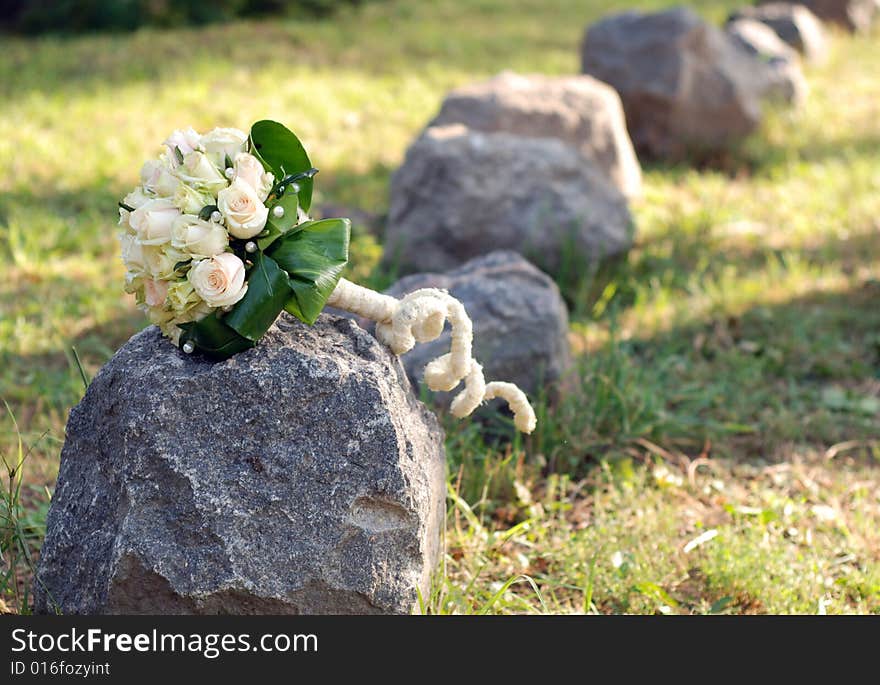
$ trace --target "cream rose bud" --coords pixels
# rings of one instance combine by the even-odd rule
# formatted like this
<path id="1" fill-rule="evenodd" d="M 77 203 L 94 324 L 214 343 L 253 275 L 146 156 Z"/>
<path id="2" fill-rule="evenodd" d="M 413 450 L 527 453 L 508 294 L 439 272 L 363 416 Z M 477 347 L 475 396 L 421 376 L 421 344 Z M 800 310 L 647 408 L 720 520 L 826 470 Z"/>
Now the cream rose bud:
<path id="1" fill-rule="evenodd" d="M 142 253 L 146 270 L 154 279 L 167 279 L 178 278 L 175 267 L 182 262 L 186 262 L 190 260 L 190 255 L 175 249 L 171 246 L 167 244 L 160 246 L 142 246 Z"/>
<path id="2" fill-rule="evenodd" d="M 141 170 L 141 178 L 144 188 L 152 192 L 161 197 L 173 196 L 180 183 L 161 160 L 149 160 L 143 166 Z"/>
<path id="3" fill-rule="evenodd" d="M 228 244 L 228 236 L 224 227 L 218 224 L 202 220 L 194 216 L 183 215 L 174 222 L 172 229 L 172 247 L 187 253 L 196 258 L 212 257 L 225 251 Z"/>
<path id="4" fill-rule="evenodd" d="M 142 247 L 139 242 L 134 236 L 127 234 L 121 234 L 119 238 L 121 246 L 121 252 L 122 260 L 128 271 L 133 275 L 142 275 L 146 270 L 145 261 Z"/>
<path id="5" fill-rule="evenodd" d="M 200 137 L 200 142 L 202 147 L 216 165 L 222 168 L 225 167 L 225 160 L 227 156 L 233 161 L 240 152 L 245 150 L 248 138 L 247 133 L 235 128 L 216 128 Z"/>
<path id="6" fill-rule="evenodd" d="M 150 279 L 145 279 L 144 283 L 145 299 L 147 305 L 153 307 L 161 306 L 165 301 L 169 286 L 169 282 L 164 280 Z"/>
<path id="7" fill-rule="evenodd" d="M 240 178 L 236 178 L 229 187 L 222 190 L 218 193 L 218 208 L 226 219 L 226 225 L 230 234 L 237 238 L 244 239 L 252 238 L 261 232 L 265 226 L 268 216 L 268 209 L 263 203 L 252 186 Z"/>
<path id="8" fill-rule="evenodd" d="M 274 176 L 265 170 L 258 158 L 248 153 L 244 152 L 234 158 L 234 179 L 241 179 L 247 183 L 255 190 L 260 201 L 265 201 L 274 183 Z"/>
<path id="9" fill-rule="evenodd" d="M 171 236 L 171 230 L 174 220 L 180 216 L 180 212 L 171 200 L 165 199 L 154 199 L 146 202 L 133 211 L 129 218 L 129 223 L 136 233 L 142 245 L 160 245 L 169 241 Z"/>
<path id="10" fill-rule="evenodd" d="M 193 188 L 186 184 L 181 183 L 174 194 L 173 199 L 174 204 L 185 214 L 198 214 L 205 206 L 214 204 L 215 200 L 213 194 L 206 192 L 201 192 Z"/>
<path id="11" fill-rule="evenodd" d="M 182 165 L 174 171 L 180 180 L 200 190 L 208 190 L 215 191 L 226 186 L 227 180 L 209 158 L 203 152 L 195 151 L 187 154 Z"/>
<path id="12" fill-rule="evenodd" d="M 200 145 L 200 135 L 191 127 L 188 128 L 175 130 L 164 143 L 168 148 L 170 152 L 170 158 L 173 164 L 177 164 L 177 156 L 174 149 L 179 149 L 184 156 L 198 149 Z"/>
<path id="13" fill-rule="evenodd" d="M 134 210 L 154 198 L 146 193 L 142 187 L 138 186 L 122 200 L 122 204 L 132 208 Z M 129 219 L 132 212 L 120 206 L 119 209 L 119 225 L 130 226 Z"/>
<path id="14" fill-rule="evenodd" d="M 238 257 L 231 253 L 222 253 L 209 259 L 201 260 L 194 263 L 188 274 L 188 279 L 199 296 L 211 307 L 220 307 L 231 306 L 243 298 L 247 289 L 245 282 L 245 268 L 243 263 Z"/>

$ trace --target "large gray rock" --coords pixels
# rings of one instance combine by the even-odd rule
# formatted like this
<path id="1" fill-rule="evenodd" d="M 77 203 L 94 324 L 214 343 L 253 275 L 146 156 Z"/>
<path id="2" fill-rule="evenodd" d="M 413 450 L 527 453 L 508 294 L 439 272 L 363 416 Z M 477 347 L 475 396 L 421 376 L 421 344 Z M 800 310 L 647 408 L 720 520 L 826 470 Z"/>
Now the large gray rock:
<path id="1" fill-rule="evenodd" d="M 489 80 L 465 86 L 453 91 L 446 96 L 439 113 L 430 125 L 462 124 L 473 130 L 510 133 L 523 136 L 556 138 L 571 144 L 588 160 L 592 162 L 628 197 L 640 195 L 642 180 L 641 170 L 628 134 L 620 98 L 611 87 L 589 76 L 551 77 L 535 75 L 525 76 L 507 71 Z"/>
<path id="2" fill-rule="evenodd" d="M 474 356 L 482 364 L 487 380 L 513 381 L 533 397 L 539 392 L 560 379 L 570 363 L 567 308 L 554 281 L 514 251 L 496 251 L 468 262 L 457 269 L 444 273 L 428 273 L 416 274 L 401 279 L 385 292 L 398 298 L 421 288 L 444 288 L 463 303 L 474 324 Z M 435 341 L 419 345 L 402 357 L 407 372 L 414 385 L 421 384 L 424 368 L 428 362 L 448 352 L 451 342 L 451 331 L 447 323 L 446 331 Z M 455 393 L 435 393 L 434 399 L 443 406 L 448 405 Z"/>
<path id="3" fill-rule="evenodd" d="M 721 152 L 756 129 L 761 117 L 760 100 L 763 93 L 753 77 L 753 62 L 721 31 L 705 22 L 689 9 L 677 8 L 657 13 L 647 14 L 632 11 L 610 16 L 589 27 L 581 44 L 582 71 L 610 84 L 621 95 L 630 134 L 637 150 L 655 157 L 683 157 L 693 151 L 709 153 Z"/>
<path id="4" fill-rule="evenodd" d="M 457 125 L 429 128 L 410 146 L 404 163 L 393 176 L 384 261 L 404 274 L 419 271 L 446 271 L 474 257 L 499 249 L 511 249 L 522 253 L 550 274 L 573 274 L 585 264 L 629 249 L 633 235 L 632 221 L 625 196 L 571 146 L 552 138 L 530 138 L 501 133 L 481 133 Z"/>
<path id="5" fill-rule="evenodd" d="M 770 99 L 798 105 L 803 102 L 808 92 L 808 85 L 802 70 L 798 53 L 780 39 L 776 33 L 767 25 L 750 19 L 739 19 L 727 24 L 726 29 L 729 36 L 754 60 L 755 78 L 760 79 L 762 94 Z"/>
<path id="6" fill-rule="evenodd" d="M 880 14 L 880 0 L 793 0 L 794 3 L 802 5 L 809 9 L 819 19 L 837 24 L 851 31 L 865 32 L 869 30 Z"/>
<path id="7" fill-rule="evenodd" d="M 780 39 L 801 53 L 807 61 L 821 62 L 826 59 L 828 52 L 828 44 L 822 24 L 812 12 L 803 5 L 775 2 L 754 7 L 745 7 L 733 13 L 730 18 L 730 22 L 742 19 L 749 19 L 763 23 L 776 32 Z"/>
<path id="8" fill-rule="evenodd" d="M 72 410 L 35 585 L 35 611 L 75 614 L 277 613 L 408 613 L 417 601 L 417 587 L 425 595 L 438 554 L 445 504 L 443 435 L 435 417 L 415 399 L 399 361 L 352 321 L 324 316 L 311 328 L 283 315 L 258 346 L 217 364 L 178 351 L 151 326 L 128 341 L 96 376 L 82 402 Z"/>

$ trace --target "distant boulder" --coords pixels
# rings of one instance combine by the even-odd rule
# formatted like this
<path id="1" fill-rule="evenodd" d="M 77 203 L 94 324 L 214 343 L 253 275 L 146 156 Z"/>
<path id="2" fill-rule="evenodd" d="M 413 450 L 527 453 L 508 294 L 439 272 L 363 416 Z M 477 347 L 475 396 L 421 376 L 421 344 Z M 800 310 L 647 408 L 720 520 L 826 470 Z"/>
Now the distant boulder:
<path id="1" fill-rule="evenodd" d="M 708 24 L 688 8 L 677 8 L 657 13 L 627 12 L 610 16 L 589 27 L 581 47 L 582 71 L 611 85 L 621 96 L 631 137 L 638 151 L 657 157 L 682 157 L 692 150 L 715 152 L 724 150 L 756 129 L 761 119 L 762 86 L 754 77 L 754 63 L 724 32 Z"/>
<path id="2" fill-rule="evenodd" d="M 586 265 L 629 250 L 633 236 L 633 223 L 626 199 L 596 166 L 582 157 L 571 145 L 552 138 L 532 138 L 504 133 L 483 133 L 458 125 L 429 127 L 408 149 L 404 163 L 392 177 L 390 209 L 385 242 L 385 264 L 403 274 L 424 271 L 443 271 L 454 268 L 470 259 L 502 248 L 520 252 L 546 272 L 559 276 L 575 274 Z"/>
<path id="3" fill-rule="evenodd" d="M 728 22 L 734 22 L 741 19 L 749 19 L 763 23 L 776 32 L 780 39 L 798 51 L 810 62 L 822 62 L 827 58 L 828 46 L 824 30 L 820 21 L 812 12 L 803 5 L 775 2 L 754 7 L 745 7 L 733 13 Z"/>
<path id="4" fill-rule="evenodd" d="M 880 0 L 793 0 L 794 4 L 799 4 L 806 7 L 822 20 L 834 23 L 854 32 L 866 32 L 880 16 Z M 763 2 L 759 4 L 767 4 Z"/>
<path id="5" fill-rule="evenodd" d="M 782 41 L 768 25 L 749 19 L 739 19 L 728 24 L 725 28 L 728 34 L 755 62 L 756 77 L 761 79 L 763 94 L 770 99 L 798 105 L 805 99 L 808 88 L 797 52 Z"/>
<path id="6" fill-rule="evenodd" d="M 462 124 L 473 130 L 505 133 L 538 138 L 554 138 L 569 143 L 588 160 L 594 163 L 621 192 L 630 197 L 641 194 L 641 170 L 626 128 L 626 123 L 620 98 L 613 88 L 589 76 L 553 77 L 536 75 L 528 76 L 505 72 L 489 80 L 460 87 L 447 95 L 437 116 L 430 125 Z"/>

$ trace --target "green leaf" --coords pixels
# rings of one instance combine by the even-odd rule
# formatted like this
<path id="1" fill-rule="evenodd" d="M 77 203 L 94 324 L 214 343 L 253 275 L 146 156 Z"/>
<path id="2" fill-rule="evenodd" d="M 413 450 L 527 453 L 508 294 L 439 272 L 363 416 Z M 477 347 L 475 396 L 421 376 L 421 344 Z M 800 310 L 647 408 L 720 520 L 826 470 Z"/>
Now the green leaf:
<path id="1" fill-rule="evenodd" d="M 279 238 L 284 234 L 277 228 L 267 222 L 265 230 L 260 235 L 263 237 L 259 237 L 256 242 L 259 250 L 264 251 L 275 242 Z"/>
<path id="2" fill-rule="evenodd" d="M 186 341 L 192 342 L 199 351 L 211 358 L 219 360 L 226 359 L 238 352 L 254 346 L 253 342 L 241 336 L 219 319 L 216 311 L 210 315 L 196 322 L 185 323 L 179 325 L 184 332 L 181 336 L 180 342 L 181 348 Z"/>
<path id="3" fill-rule="evenodd" d="M 265 235 L 257 239 L 257 245 L 261 250 L 265 250 L 280 237 L 295 228 L 298 218 L 298 202 L 297 193 L 287 192 L 276 202 L 269 204 L 270 210 L 265 230 Z M 271 210 L 280 205 L 285 210 L 282 217 L 275 217 Z"/>
<path id="4" fill-rule="evenodd" d="M 710 614 L 719 614 L 730 605 L 734 602 L 734 598 L 729 596 L 724 596 L 713 603 L 710 608 L 709 611 Z"/>
<path id="5" fill-rule="evenodd" d="M 282 179 L 286 176 L 305 172 L 311 169 L 312 165 L 302 144 L 295 134 L 279 123 L 271 120 L 262 120 L 253 124 L 250 134 L 251 151 L 275 176 L 276 180 Z M 299 203 L 306 212 L 310 209 L 313 181 L 309 176 L 300 180 Z"/>
<path id="6" fill-rule="evenodd" d="M 210 220 L 213 213 L 219 209 L 217 205 L 205 205 L 200 211 L 198 215 L 199 219 L 206 221 Z"/>
<path id="7" fill-rule="evenodd" d="M 297 226 L 295 230 L 278 239 L 269 251 L 270 256 L 290 275 L 289 285 L 294 295 L 285 305 L 286 310 L 309 325 L 314 323 L 337 284 L 348 259 L 350 224 L 349 219 L 325 219 L 325 220 L 305 222 Z"/>
<path id="8" fill-rule="evenodd" d="M 288 191 L 277 200 L 269 202 L 269 217 L 266 223 L 266 228 L 269 232 L 269 236 L 274 235 L 280 237 L 295 227 L 299 218 L 296 211 L 299 206 L 299 202 L 296 194 Z M 276 216 L 271 212 L 276 207 L 284 207 L 284 216 Z M 261 244 L 262 239 L 256 242 L 263 249 L 270 246 L 274 240 L 265 245 Z"/>
<path id="9" fill-rule="evenodd" d="M 244 297 L 223 320 L 226 325 L 248 340 L 255 341 L 259 340 L 273 323 L 291 296 L 288 276 L 273 259 L 258 251 L 253 257 L 254 264 L 248 275 L 248 288 Z"/>

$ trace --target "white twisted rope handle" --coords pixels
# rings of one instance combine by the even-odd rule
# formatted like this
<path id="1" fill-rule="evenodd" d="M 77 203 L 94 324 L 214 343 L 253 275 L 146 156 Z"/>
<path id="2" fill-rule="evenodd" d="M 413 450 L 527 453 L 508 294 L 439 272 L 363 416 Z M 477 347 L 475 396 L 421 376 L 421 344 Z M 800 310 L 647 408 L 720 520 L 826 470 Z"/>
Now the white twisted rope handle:
<path id="1" fill-rule="evenodd" d="M 326 304 L 376 322 L 376 337 L 396 354 L 401 355 L 412 349 L 417 342 L 428 342 L 437 338 L 442 334 L 447 319 L 452 327 L 451 351 L 431 361 L 425 368 L 424 379 L 430 389 L 436 391 L 452 391 L 464 380 L 464 388 L 453 399 L 450 409 L 453 415 L 460 418 L 468 416 L 485 400 L 500 398 L 507 402 L 514 415 L 514 423 L 517 429 L 528 434 L 534 430 L 537 422 L 535 414 L 524 392 L 511 382 L 485 382 L 481 365 L 472 357 L 473 325 L 461 302 L 442 290 L 429 288 L 414 291 L 400 300 L 357 285 L 342 278 Z"/>

